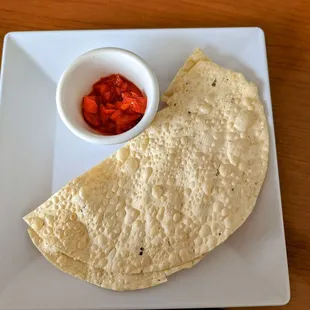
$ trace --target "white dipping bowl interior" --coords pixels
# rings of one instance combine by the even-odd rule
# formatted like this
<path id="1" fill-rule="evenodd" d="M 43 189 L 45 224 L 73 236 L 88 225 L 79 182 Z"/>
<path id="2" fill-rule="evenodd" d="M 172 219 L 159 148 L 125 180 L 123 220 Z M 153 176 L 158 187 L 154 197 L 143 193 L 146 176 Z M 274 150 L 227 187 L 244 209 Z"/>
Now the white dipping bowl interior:
<path id="1" fill-rule="evenodd" d="M 57 109 L 61 119 L 70 131 L 78 137 L 90 143 L 105 144 L 115 144 L 125 142 L 133 138 L 139 134 L 151 124 L 156 114 L 159 103 L 159 90 L 157 78 L 146 62 L 142 58 L 131 52 L 120 48 L 99 48 L 85 53 L 78 57 L 65 71 L 61 77 L 58 84 L 56 94 L 56 99 Z M 131 129 L 121 134 L 108 136 L 102 135 L 98 133 L 87 124 L 82 115 L 82 102 L 83 96 L 88 95 L 92 89 L 92 85 L 101 78 L 112 74 L 119 74 L 135 84 L 147 97 L 147 105 L 145 114 L 137 125 Z"/>

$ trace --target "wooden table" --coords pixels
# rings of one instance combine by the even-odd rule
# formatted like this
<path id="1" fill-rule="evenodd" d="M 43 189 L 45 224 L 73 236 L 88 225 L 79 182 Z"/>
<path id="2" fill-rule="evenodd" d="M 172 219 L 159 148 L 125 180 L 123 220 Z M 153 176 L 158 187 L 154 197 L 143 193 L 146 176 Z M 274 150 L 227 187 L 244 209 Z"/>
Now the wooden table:
<path id="1" fill-rule="evenodd" d="M 213 1 L 201 0 L 89 0 L 0 0 L 0 45 L 2 46 L 3 37 L 8 31 L 27 30 L 87 29 L 126 28 L 189 27 L 252 26 L 261 26 L 266 34 L 274 115 L 284 214 L 291 282 L 292 297 L 289 304 L 276 309 L 293 310 L 310 310 L 310 84 L 310 2 L 305 0 L 284 1 L 272 0 L 267 1 L 261 0 L 217 0 Z"/>

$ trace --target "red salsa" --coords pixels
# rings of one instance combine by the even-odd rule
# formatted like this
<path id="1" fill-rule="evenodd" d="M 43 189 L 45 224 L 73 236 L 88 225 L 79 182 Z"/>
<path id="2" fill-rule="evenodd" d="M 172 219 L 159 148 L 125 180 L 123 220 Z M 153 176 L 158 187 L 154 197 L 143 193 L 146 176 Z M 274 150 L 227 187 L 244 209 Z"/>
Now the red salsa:
<path id="1" fill-rule="evenodd" d="M 147 99 L 138 87 L 133 83 L 118 74 L 114 74 L 103 78 L 102 78 L 93 85 L 92 90 L 88 95 L 83 97 L 82 107 L 82 111 L 85 121 L 94 129 L 99 133 L 105 135 L 113 135 L 120 134 L 129 130 L 135 126 L 140 121 L 144 114 L 146 109 Z"/>

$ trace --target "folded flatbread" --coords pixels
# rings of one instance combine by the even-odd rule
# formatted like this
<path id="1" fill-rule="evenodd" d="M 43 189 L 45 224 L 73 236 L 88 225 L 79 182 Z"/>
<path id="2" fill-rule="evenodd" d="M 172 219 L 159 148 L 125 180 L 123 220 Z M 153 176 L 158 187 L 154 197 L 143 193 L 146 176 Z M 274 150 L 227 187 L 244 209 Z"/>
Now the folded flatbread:
<path id="1" fill-rule="evenodd" d="M 242 225 L 253 210 L 265 176 L 268 162 L 269 144 L 266 116 L 255 85 L 245 80 L 243 75 L 221 67 L 209 60 L 200 50 L 196 50 L 185 63 L 162 97 L 169 107 L 158 113 L 151 126 L 140 135 L 103 162 L 72 181 L 24 218 L 32 229 L 30 233 L 34 242 L 43 254 L 59 268 L 71 274 L 71 270 L 60 267 L 41 244 L 45 243 L 61 256 L 81 264 L 83 270 L 91 268 L 91 277 L 88 270 L 81 278 L 98 285 L 114 289 L 130 289 L 151 286 L 165 281 L 165 270 L 181 269 L 182 265 L 192 264 L 223 242 Z M 94 280 L 93 272 L 98 267 L 103 274 L 107 273 L 112 278 L 107 282 Z M 144 278 L 143 282 L 136 280 L 142 273 Z"/>

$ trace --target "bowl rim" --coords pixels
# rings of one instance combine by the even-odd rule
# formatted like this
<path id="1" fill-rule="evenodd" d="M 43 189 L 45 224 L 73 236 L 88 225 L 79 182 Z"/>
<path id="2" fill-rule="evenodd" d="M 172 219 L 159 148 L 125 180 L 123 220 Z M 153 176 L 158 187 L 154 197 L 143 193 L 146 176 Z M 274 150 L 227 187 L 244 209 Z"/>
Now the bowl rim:
<path id="1" fill-rule="evenodd" d="M 151 124 L 157 112 L 159 104 L 159 84 L 156 75 L 144 59 L 138 55 L 128 50 L 116 47 L 103 47 L 99 48 L 93 49 L 82 54 L 73 60 L 63 72 L 58 82 L 56 90 L 56 104 L 58 113 L 65 126 L 75 135 L 81 139 L 90 143 L 110 145 L 127 142 L 141 133 Z M 66 80 L 71 73 L 83 60 L 103 52 L 116 53 L 129 56 L 139 62 L 146 70 L 150 78 L 150 79 L 154 93 L 154 98 L 151 98 L 151 108 L 149 108 L 143 116 L 139 123 L 129 130 L 123 133 L 116 135 L 103 135 L 97 134 L 91 131 L 87 132 L 80 130 L 78 126 L 74 125 L 68 117 L 63 108 L 64 104 L 62 97 L 62 93 Z M 149 103 L 149 96 L 148 98 L 147 97 Z"/>

